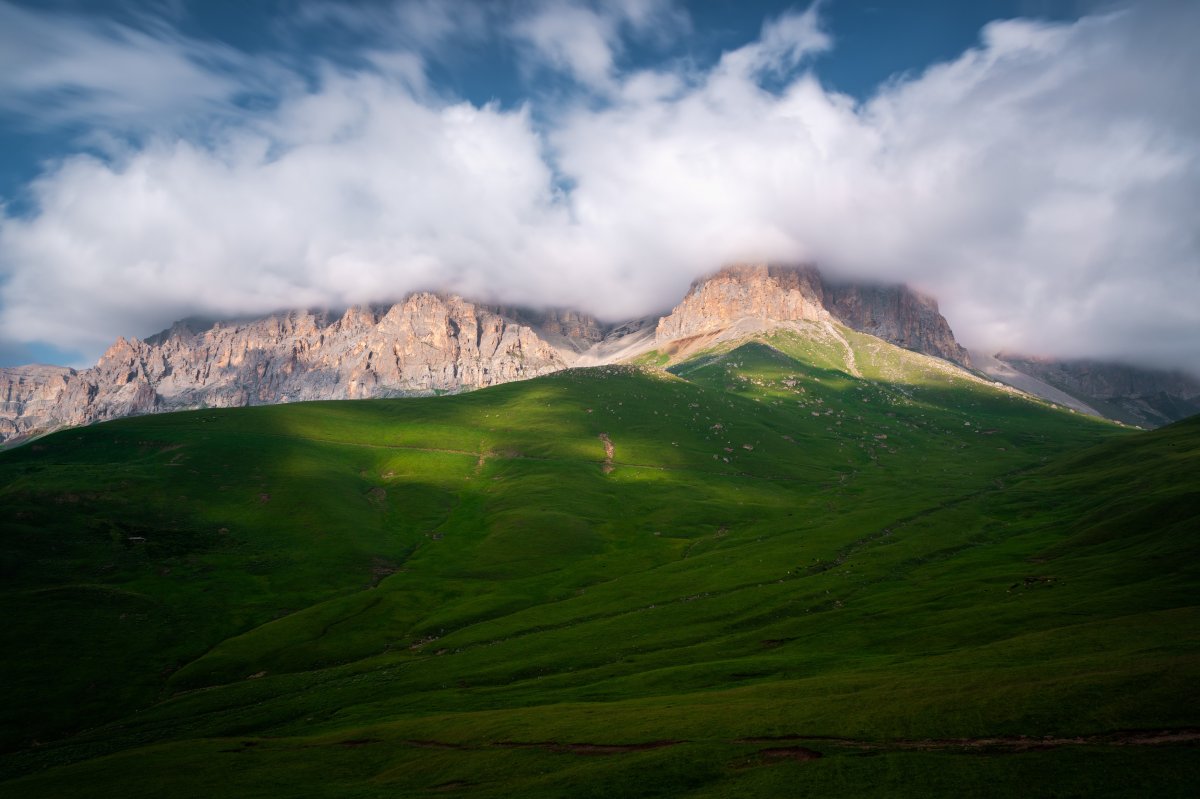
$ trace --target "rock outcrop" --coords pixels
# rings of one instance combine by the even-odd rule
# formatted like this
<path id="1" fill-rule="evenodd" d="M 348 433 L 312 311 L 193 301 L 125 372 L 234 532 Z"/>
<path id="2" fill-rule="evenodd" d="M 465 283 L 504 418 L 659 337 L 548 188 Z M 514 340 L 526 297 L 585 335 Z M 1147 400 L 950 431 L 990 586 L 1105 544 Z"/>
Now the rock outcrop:
<path id="1" fill-rule="evenodd" d="M 694 283 L 683 301 L 658 323 L 656 341 L 664 343 L 729 328 L 742 319 L 786 322 L 835 320 L 855 330 L 874 335 L 899 346 L 969 366 L 969 353 L 957 343 L 935 300 L 902 285 L 844 283 L 827 282 L 812 266 L 787 267 L 764 265 L 736 265 Z"/>

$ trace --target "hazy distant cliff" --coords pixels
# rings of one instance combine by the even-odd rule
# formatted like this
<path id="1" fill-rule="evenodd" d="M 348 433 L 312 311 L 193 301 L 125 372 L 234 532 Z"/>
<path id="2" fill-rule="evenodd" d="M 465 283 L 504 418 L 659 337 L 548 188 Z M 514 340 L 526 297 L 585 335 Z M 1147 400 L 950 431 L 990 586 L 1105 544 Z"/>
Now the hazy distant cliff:
<path id="1" fill-rule="evenodd" d="M 1155 427 L 1200 413 L 1200 380 L 1179 372 L 1149 369 L 1123 364 L 1083 360 L 1064 360 L 999 353 L 997 359 L 1041 380 L 1084 402 L 1110 418 L 1145 427 Z"/>

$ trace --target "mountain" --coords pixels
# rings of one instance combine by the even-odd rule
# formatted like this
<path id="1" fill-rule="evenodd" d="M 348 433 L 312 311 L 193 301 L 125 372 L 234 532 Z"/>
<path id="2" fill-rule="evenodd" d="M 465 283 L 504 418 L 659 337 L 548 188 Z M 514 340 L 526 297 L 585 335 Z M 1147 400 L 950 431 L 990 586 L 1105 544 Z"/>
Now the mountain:
<path id="1" fill-rule="evenodd" d="M 725 337 L 771 328 L 781 323 L 808 321 L 827 323 L 832 320 L 905 348 L 932 355 L 969 367 L 970 361 L 967 351 L 957 343 L 935 300 L 901 285 L 842 283 L 828 282 L 815 267 L 786 267 L 763 265 L 736 265 L 694 283 L 681 303 L 657 323 L 656 344 L 674 343 L 673 350 L 685 342 L 693 347 Z"/>
<path id="2" fill-rule="evenodd" d="M 1200 419 L 1143 433 L 1041 403 L 938 359 L 848 328 L 794 297 L 772 307 L 814 315 L 676 355 L 665 371 L 621 364 L 566 370 L 451 396 L 270 405 L 138 416 L 56 433 L 0 454 L 0 793 L 7 797 L 526 796 L 1193 796 L 1200 775 L 1197 634 Z M 656 320 L 606 340 L 655 348 Z"/>
<path id="3" fill-rule="evenodd" d="M 1001 352 L 995 355 L 975 354 L 975 361 L 980 370 L 996 379 L 1043 398 L 1083 412 L 1107 417 L 1124 423 L 1147 428 L 1162 426 L 1200 413 L 1200 380 L 1178 371 L 1159 370 L 1125 364 L 1093 360 L 1068 360 L 1028 356 Z"/>
<path id="4" fill-rule="evenodd" d="M 829 284 L 811 267 L 736 266 L 696 282 L 682 302 L 668 316 L 606 326 L 589 315 L 567 309 L 531 309 L 481 305 L 453 295 L 418 293 L 388 307 L 356 306 L 339 315 L 316 311 L 292 311 L 257 319 L 208 323 L 187 319 L 146 340 L 120 338 L 92 368 L 79 371 L 46 367 L 0 368 L 0 385 L 5 401 L 0 417 L 0 442 L 18 440 L 63 426 L 75 426 L 131 415 L 207 407 L 231 407 L 324 399 L 353 399 L 458 392 L 546 374 L 570 367 L 623 361 L 655 348 L 672 352 L 801 321 L 839 322 L 905 347 L 970 365 L 934 301 L 901 286 Z"/>

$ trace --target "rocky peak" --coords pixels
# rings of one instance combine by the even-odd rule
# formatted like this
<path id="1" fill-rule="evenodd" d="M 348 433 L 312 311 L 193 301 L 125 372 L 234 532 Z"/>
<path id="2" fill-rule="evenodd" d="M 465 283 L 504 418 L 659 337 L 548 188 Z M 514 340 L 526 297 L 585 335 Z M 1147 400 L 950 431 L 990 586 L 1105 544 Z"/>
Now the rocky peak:
<path id="1" fill-rule="evenodd" d="M 121 336 L 101 356 L 99 363 L 103 365 L 125 363 L 136 357 L 140 349 L 141 342 L 135 338 L 131 340 Z"/>
<path id="2" fill-rule="evenodd" d="M 727 267 L 709 277 L 694 282 L 683 300 L 666 316 L 659 321 L 655 339 L 661 343 L 726 329 L 745 318 L 779 322 L 827 320 L 829 316 L 822 304 L 822 287 L 819 273 L 811 266 L 784 267 L 761 264 L 741 264 Z"/>
<path id="3" fill-rule="evenodd" d="M 853 329 L 872 334 L 897 345 L 969 366 L 968 352 L 957 343 L 935 300 L 902 285 L 829 282 L 812 265 L 784 266 L 759 264 L 729 266 L 709 277 L 694 282 L 684 300 L 657 324 L 656 341 L 662 343 L 732 328 L 740 319 L 753 319 L 767 324 L 806 321 L 822 322 L 836 320 Z"/>

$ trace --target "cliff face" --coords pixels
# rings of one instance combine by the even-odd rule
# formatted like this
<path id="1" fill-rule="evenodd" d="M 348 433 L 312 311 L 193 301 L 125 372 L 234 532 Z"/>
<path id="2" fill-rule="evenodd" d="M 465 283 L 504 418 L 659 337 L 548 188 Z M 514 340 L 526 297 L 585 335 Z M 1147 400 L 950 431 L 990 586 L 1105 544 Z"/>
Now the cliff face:
<path id="1" fill-rule="evenodd" d="M 1116 363 L 1088 360 L 1063 360 L 999 353 L 996 358 L 1025 374 L 1033 376 L 1092 406 L 1109 418 L 1144 427 L 1156 427 L 1200 413 L 1200 380 L 1179 372 L 1149 369 Z"/>
<path id="2" fill-rule="evenodd" d="M 70 384 L 70 378 L 75 375 L 75 370 L 63 367 L 35 365 L 17 367 L 0 368 L 0 441 L 22 436 L 37 430 L 38 420 L 46 418 L 51 414 Z"/>
<path id="3" fill-rule="evenodd" d="M 935 300 L 900 285 L 841 284 L 827 282 L 812 266 L 786 267 L 759 265 L 739 265 L 724 269 L 709 278 L 695 282 L 682 302 L 659 322 L 655 338 L 661 343 L 727 328 L 744 317 L 783 322 L 836 320 L 853 329 L 873 335 L 900 346 L 969 366 L 968 352 L 957 343 Z"/>
<path id="4" fill-rule="evenodd" d="M 876 336 L 899 346 L 945 359 L 967 367 L 971 366 L 968 352 L 957 342 L 949 325 L 940 312 L 936 300 L 902 285 L 837 284 L 824 283 L 825 305 L 832 315 L 848 327 Z"/>
<path id="5" fill-rule="evenodd" d="M 320 399 L 343 399 L 422 394 L 475 388 L 532 377 L 566 368 L 563 355 L 529 328 L 459 298 L 420 293 L 388 308 L 355 307 L 334 319 L 323 313 L 292 312 L 243 323 L 219 323 L 199 331 L 185 321 L 145 341 L 119 339 L 91 369 L 28 375 L 29 367 L 2 372 L 0 389 L 12 396 L 0 418 L 0 439 L 8 439 L 66 425 L 76 425 L 136 414 L 201 407 L 224 407 Z"/>

